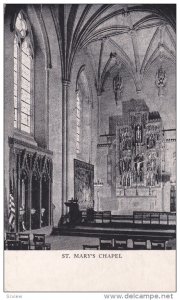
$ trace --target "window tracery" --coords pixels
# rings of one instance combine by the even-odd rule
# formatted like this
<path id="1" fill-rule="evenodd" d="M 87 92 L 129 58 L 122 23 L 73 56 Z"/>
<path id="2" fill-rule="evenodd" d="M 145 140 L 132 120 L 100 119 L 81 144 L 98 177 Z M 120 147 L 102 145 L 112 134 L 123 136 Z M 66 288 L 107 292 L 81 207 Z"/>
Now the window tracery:
<path id="1" fill-rule="evenodd" d="M 32 83 L 33 61 L 33 56 L 32 45 L 30 39 L 28 27 L 27 22 L 22 12 L 19 12 L 16 18 L 15 25 L 14 50 L 14 127 L 26 133 L 30 134 L 33 130 L 33 126 L 32 122 L 33 118 L 33 111 L 32 106 L 33 108 L 32 93 Z"/>

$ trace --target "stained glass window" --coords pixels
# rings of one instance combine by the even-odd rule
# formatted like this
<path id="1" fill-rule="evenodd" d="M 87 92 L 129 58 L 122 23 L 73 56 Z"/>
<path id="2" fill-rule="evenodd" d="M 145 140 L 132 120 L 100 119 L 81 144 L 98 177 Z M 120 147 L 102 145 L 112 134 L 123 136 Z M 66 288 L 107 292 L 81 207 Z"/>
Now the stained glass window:
<path id="1" fill-rule="evenodd" d="M 31 133 L 32 131 L 32 83 L 32 48 L 29 36 L 27 23 L 21 11 L 16 17 L 15 27 L 14 50 L 14 127 L 27 133 Z"/>
<path id="2" fill-rule="evenodd" d="M 76 95 L 76 153 L 80 153 L 80 142 L 81 126 L 81 99 L 80 101 L 79 90 Z"/>

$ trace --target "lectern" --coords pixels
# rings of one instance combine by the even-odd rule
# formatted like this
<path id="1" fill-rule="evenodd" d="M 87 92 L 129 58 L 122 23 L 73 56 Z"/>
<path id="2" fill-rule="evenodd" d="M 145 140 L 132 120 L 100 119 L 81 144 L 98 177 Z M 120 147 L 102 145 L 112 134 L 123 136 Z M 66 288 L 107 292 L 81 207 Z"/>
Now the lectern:
<path id="1" fill-rule="evenodd" d="M 73 225 L 77 224 L 81 222 L 81 212 L 79 210 L 78 200 L 74 199 L 72 199 L 70 200 L 66 202 L 65 201 L 65 205 L 69 208 L 69 221 L 71 225 Z"/>

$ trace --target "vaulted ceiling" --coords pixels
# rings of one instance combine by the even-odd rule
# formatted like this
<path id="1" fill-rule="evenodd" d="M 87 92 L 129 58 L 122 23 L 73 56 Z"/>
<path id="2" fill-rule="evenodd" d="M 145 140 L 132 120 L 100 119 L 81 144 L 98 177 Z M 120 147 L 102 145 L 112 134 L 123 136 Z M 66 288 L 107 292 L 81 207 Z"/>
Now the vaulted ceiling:
<path id="1" fill-rule="evenodd" d="M 152 63 L 159 57 L 170 60 L 173 63 L 175 63 L 176 38 L 175 37 L 176 20 L 175 5 L 143 5 L 99 4 L 74 4 L 72 5 L 69 4 L 65 5 L 53 5 L 51 9 L 55 24 L 59 40 L 59 45 L 62 59 L 63 79 L 70 80 L 72 67 L 75 55 L 80 49 L 84 48 L 94 68 L 94 72 L 96 79 L 96 85 L 100 94 L 103 89 L 103 86 L 107 78 L 111 73 L 116 72 L 123 65 L 133 77 L 137 91 L 141 89 L 141 85 L 144 75 Z"/>

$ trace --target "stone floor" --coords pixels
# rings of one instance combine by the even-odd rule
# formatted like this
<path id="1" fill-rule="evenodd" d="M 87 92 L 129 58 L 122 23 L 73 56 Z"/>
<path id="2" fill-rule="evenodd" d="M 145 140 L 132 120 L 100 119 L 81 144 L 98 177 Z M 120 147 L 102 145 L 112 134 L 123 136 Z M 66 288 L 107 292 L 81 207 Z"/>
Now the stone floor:
<path id="1" fill-rule="evenodd" d="M 50 227 L 45 227 L 37 230 L 29 231 L 24 232 L 26 233 L 30 233 L 30 238 L 32 242 L 33 238 L 33 233 L 42 233 L 46 234 L 46 243 L 50 243 L 51 245 L 51 250 L 83 250 L 83 245 L 99 245 L 99 238 L 87 237 L 69 236 L 51 235 L 52 227 L 48 226 Z M 168 246 L 172 248 L 172 249 L 176 249 L 176 241 L 175 239 L 168 241 Z"/>
<path id="2" fill-rule="evenodd" d="M 46 242 L 51 244 L 51 250 L 83 250 L 83 245 L 99 245 L 99 239 L 97 238 L 84 237 L 70 236 L 47 236 L 46 238 Z M 168 246 L 173 248 L 171 249 L 176 249 L 176 243 L 175 238 L 174 240 L 170 240 L 167 245 Z"/>

